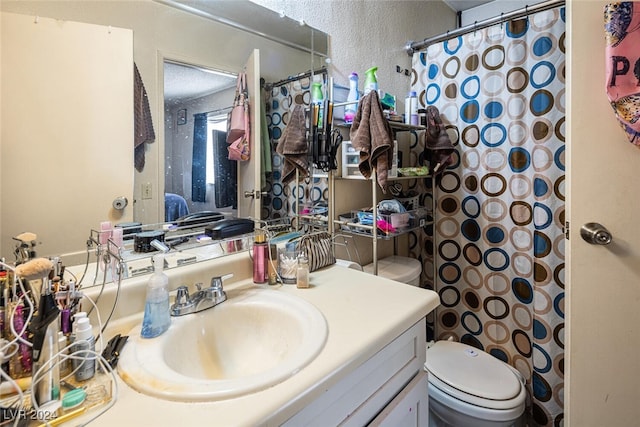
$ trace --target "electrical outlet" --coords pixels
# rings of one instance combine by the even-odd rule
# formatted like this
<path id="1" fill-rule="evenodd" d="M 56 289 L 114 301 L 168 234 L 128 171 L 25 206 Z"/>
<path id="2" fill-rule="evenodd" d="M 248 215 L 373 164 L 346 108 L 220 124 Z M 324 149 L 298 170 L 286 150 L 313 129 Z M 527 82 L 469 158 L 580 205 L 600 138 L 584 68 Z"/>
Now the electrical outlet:
<path id="1" fill-rule="evenodd" d="M 150 183 L 146 183 L 142 184 L 142 199 L 152 199 L 152 184 Z"/>

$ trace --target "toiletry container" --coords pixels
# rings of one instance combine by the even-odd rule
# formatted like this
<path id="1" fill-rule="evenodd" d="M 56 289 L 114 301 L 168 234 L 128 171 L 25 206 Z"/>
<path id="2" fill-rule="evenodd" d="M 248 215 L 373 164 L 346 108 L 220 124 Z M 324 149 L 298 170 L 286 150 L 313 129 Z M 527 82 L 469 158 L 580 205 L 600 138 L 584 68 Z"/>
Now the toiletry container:
<path id="1" fill-rule="evenodd" d="M 93 377 L 95 373 L 96 367 L 95 340 L 89 318 L 85 317 L 81 317 L 74 324 L 75 335 L 75 340 L 71 348 L 72 356 L 72 366 L 76 381 L 84 381 Z"/>
<path id="2" fill-rule="evenodd" d="M 255 240 L 252 251 L 253 265 L 253 282 L 257 284 L 262 284 L 268 282 L 268 273 L 267 264 L 269 255 L 268 250 L 268 246 L 264 232 L 256 230 Z"/>
<path id="3" fill-rule="evenodd" d="M 364 90 L 364 94 L 367 95 L 371 90 L 378 91 L 378 84 L 376 72 L 379 67 L 375 66 L 368 69 L 365 73 Z"/>
<path id="4" fill-rule="evenodd" d="M 165 332 L 170 326 L 170 313 L 168 283 L 168 276 L 163 272 L 164 264 L 164 257 L 161 253 L 153 256 L 154 272 L 148 281 L 144 315 L 141 333 L 141 338 L 153 338 L 158 336 Z"/>
<path id="5" fill-rule="evenodd" d="M 344 116 L 345 123 L 352 123 L 355 117 L 358 105 L 357 102 L 359 100 L 358 83 L 358 74 L 354 72 L 350 74 L 349 79 L 349 92 L 347 98 L 348 103 L 345 107 L 345 111 Z"/>
<path id="6" fill-rule="evenodd" d="M 415 91 L 410 91 L 408 95 L 405 99 L 405 115 L 404 119 L 405 124 L 417 125 L 419 124 L 417 100 L 417 95 Z"/>
<path id="7" fill-rule="evenodd" d="M 420 286 L 420 276 L 422 269 L 420 261 L 414 258 L 399 256 L 395 256 L 386 257 L 378 260 L 378 275 L 383 277 L 414 286 Z M 373 263 L 364 266 L 364 272 L 373 273 Z"/>
<path id="8" fill-rule="evenodd" d="M 314 104 L 322 105 L 324 98 L 322 90 L 322 82 L 313 82 L 311 92 L 311 103 Z M 318 120 L 319 126 L 323 123 L 323 112 L 321 107 L 319 111 L 319 116 Z"/>
<path id="9" fill-rule="evenodd" d="M 526 390 L 522 377 L 517 370 L 487 353 L 469 345 L 452 341 L 438 341 L 427 349 L 425 369 L 428 373 L 429 427 L 446 427 L 450 426 L 467 427 L 525 427 L 523 414 L 525 409 Z"/>
<path id="10" fill-rule="evenodd" d="M 308 259 L 304 253 L 300 253 L 298 257 L 297 272 L 297 288 L 308 288 L 310 285 L 309 280 L 309 276 L 310 272 Z"/>

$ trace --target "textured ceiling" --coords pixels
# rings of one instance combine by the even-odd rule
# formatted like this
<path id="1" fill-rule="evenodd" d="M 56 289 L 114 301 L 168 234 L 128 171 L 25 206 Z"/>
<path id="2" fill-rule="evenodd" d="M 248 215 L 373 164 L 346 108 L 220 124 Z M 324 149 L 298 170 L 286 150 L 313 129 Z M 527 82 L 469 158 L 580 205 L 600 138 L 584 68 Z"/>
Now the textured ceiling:
<path id="1" fill-rule="evenodd" d="M 454 10 L 457 11 L 464 11 L 468 9 L 482 5 L 486 3 L 489 3 L 494 0 L 443 0 L 445 4 L 446 4 Z"/>
<path id="2" fill-rule="evenodd" d="M 166 103 L 175 103 L 181 101 L 198 98 L 236 85 L 236 76 L 229 74 L 224 74 L 207 70 L 200 68 L 173 63 L 165 62 L 164 69 L 164 97 Z"/>

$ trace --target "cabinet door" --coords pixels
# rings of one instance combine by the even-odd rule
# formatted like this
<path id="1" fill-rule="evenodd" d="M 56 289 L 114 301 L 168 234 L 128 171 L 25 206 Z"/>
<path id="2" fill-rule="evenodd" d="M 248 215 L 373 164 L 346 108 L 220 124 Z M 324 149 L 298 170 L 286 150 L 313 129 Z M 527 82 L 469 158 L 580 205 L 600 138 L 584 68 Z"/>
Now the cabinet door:
<path id="1" fill-rule="evenodd" d="M 422 371 L 385 407 L 385 409 L 368 425 L 372 427 L 424 427 L 428 426 L 428 379 L 426 372 Z"/>

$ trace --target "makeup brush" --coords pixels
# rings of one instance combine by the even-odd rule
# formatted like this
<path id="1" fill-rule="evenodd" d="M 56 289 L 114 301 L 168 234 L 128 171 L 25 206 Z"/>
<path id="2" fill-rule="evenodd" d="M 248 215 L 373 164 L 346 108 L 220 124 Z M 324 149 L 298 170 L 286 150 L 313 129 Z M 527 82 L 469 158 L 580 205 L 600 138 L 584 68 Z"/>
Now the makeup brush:
<path id="1" fill-rule="evenodd" d="M 42 278 L 47 277 L 54 266 L 52 262 L 46 258 L 36 258 L 19 265 L 15 269 L 15 274 L 19 277 L 25 280 L 34 280 Z"/>

